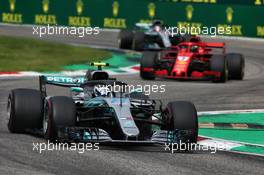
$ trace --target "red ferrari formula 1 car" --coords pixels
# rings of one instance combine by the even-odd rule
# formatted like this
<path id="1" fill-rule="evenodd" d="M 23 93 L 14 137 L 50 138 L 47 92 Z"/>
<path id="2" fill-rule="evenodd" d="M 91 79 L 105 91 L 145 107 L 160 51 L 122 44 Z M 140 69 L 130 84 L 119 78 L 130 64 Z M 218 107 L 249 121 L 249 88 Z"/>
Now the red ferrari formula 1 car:
<path id="1" fill-rule="evenodd" d="M 229 79 L 239 80 L 243 80 L 244 76 L 245 61 L 243 55 L 238 53 L 226 53 L 225 43 L 213 43 L 203 42 L 198 38 L 193 38 L 188 42 L 184 42 L 167 50 L 163 50 L 159 52 L 144 52 L 140 64 L 140 75 L 142 79 L 154 80 L 157 77 L 175 79 L 210 80 L 214 82 L 225 82 Z"/>

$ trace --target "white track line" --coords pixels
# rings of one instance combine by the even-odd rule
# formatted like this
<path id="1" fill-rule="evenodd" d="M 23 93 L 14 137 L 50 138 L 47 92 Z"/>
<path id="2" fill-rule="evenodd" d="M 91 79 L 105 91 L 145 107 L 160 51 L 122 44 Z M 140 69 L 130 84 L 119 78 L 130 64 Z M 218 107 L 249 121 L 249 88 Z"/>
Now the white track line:
<path id="1" fill-rule="evenodd" d="M 201 115 L 210 115 L 225 114 L 233 114 L 248 113 L 263 113 L 264 111 L 264 109 L 246 109 L 244 110 L 230 110 L 214 111 L 204 111 L 198 112 L 199 117 Z"/>
<path id="2" fill-rule="evenodd" d="M 264 148 L 264 145 L 260 144 L 255 144 L 244 142 L 229 140 L 217 138 L 205 136 L 203 135 L 198 135 L 203 138 L 210 139 L 217 141 L 231 143 L 239 145 L 251 146 Z"/>
<path id="3" fill-rule="evenodd" d="M 259 147 L 262 149 L 264 149 L 264 145 L 252 144 L 245 143 L 241 142 L 237 142 L 228 140 L 220 139 L 209 137 L 199 136 L 205 138 L 205 140 L 198 141 L 198 144 L 204 146 L 208 148 L 213 148 L 218 151 L 228 152 L 240 154 L 249 155 L 260 156 L 264 157 L 264 154 L 253 153 L 249 152 L 237 151 L 233 149 L 238 148 L 242 146 L 253 147 Z"/>
<path id="4" fill-rule="evenodd" d="M 198 144 L 209 146 L 215 145 L 221 143 L 219 144 L 223 144 L 229 149 L 223 150 L 223 151 L 241 154 L 259 156 L 264 156 L 264 154 L 260 154 L 254 153 L 246 152 L 231 150 L 237 147 L 244 146 L 255 147 L 259 147 L 264 149 L 264 145 L 260 144 L 255 144 L 244 142 L 234 141 L 217 138 L 205 136 L 203 135 L 198 135 L 201 137 L 206 139 L 198 142 Z M 246 110 L 232 110 L 214 111 L 208 111 L 198 112 L 198 115 L 208 115 L 227 114 L 233 114 L 252 113 L 263 113 L 264 111 L 264 109 L 248 109 Z"/>

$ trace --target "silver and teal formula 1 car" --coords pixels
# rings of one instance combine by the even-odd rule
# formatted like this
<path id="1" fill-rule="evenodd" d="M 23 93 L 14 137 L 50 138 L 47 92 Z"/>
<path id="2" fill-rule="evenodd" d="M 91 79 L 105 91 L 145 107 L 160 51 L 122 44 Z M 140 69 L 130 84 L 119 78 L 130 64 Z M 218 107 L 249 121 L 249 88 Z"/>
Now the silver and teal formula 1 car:
<path id="1" fill-rule="evenodd" d="M 136 23 L 133 30 L 129 30 L 127 29 L 121 30 L 118 36 L 118 42 L 119 48 L 124 49 L 130 49 L 139 51 L 148 50 L 161 50 L 170 48 L 171 46 L 175 46 L 182 42 L 185 42 L 190 40 L 193 36 L 188 34 L 182 35 L 178 34 L 178 35 L 171 36 L 166 30 L 166 27 L 161 20 L 154 20 L 152 24 L 138 23 Z"/>
<path id="2" fill-rule="evenodd" d="M 130 143 L 163 144 L 169 142 L 196 143 L 197 139 L 198 129 L 197 114 L 195 106 L 191 102 L 185 101 L 173 101 L 164 106 L 160 100 L 155 100 L 146 95 L 142 92 L 135 90 L 131 92 L 127 92 L 122 87 L 120 91 L 114 91 L 113 86 L 127 87 L 126 83 L 109 78 L 108 73 L 100 69 L 107 64 L 102 63 L 95 63 L 100 70 L 88 71 L 86 77 L 40 76 L 39 81 L 40 86 L 38 90 L 32 89 L 12 89 L 8 99 L 8 127 L 10 132 L 15 133 L 40 132 L 42 136 L 47 139 L 53 141 L 104 143 Z M 72 96 L 51 96 L 47 95 L 46 88 L 47 84 L 71 88 L 70 89 Z"/>

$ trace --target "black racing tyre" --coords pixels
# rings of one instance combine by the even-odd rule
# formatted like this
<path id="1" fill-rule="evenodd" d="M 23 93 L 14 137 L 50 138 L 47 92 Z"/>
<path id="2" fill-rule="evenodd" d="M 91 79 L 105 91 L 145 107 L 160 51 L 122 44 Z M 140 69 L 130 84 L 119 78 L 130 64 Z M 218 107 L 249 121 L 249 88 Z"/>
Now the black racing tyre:
<path id="1" fill-rule="evenodd" d="M 147 52 L 144 52 L 142 57 L 140 61 L 140 76 L 142 79 L 149 80 L 154 80 L 155 78 L 155 67 L 157 66 L 155 66 L 157 55 L 157 53 L 155 52 L 145 51 Z M 145 69 L 151 69 L 147 71 Z"/>
<path id="2" fill-rule="evenodd" d="M 119 34 L 118 40 L 119 48 L 124 49 L 131 49 L 132 47 L 133 38 L 134 36 L 132 31 L 126 30 L 121 30 Z"/>
<path id="3" fill-rule="evenodd" d="M 134 35 L 133 41 L 132 44 L 132 49 L 137 50 L 135 51 L 140 51 L 144 50 L 145 44 L 145 34 L 142 32 L 136 32 Z"/>
<path id="4" fill-rule="evenodd" d="M 222 55 L 213 55 L 210 61 L 210 67 L 211 71 L 221 72 L 220 73 L 220 77 L 218 78 L 213 79 L 213 82 L 220 82 L 225 83 L 228 79 L 228 70 L 226 57 Z"/>
<path id="5" fill-rule="evenodd" d="M 7 108 L 9 120 L 8 121 L 8 128 L 10 132 L 15 133 L 23 133 L 28 129 L 40 129 L 42 125 L 43 103 L 43 99 L 40 91 L 32 89 L 13 89 L 9 95 L 8 100 Z"/>
<path id="6" fill-rule="evenodd" d="M 43 126 L 44 138 L 48 139 L 49 140 L 54 141 L 57 139 L 58 135 L 57 135 L 59 127 L 71 127 L 76 125 L 76 108 L 73 99 L 69 97 L 63 96 L 55 96 L 45 100 L 44 114 L 43 121 Z"/>
<path id="7" fill-rule="evenodd" d="M 191 132 L 192 133 L 187 136 L 189 137 L 184 139 L 188 141 L 188 143 L 197 143 L 198 133 L 198 122 L 197 111 L 193 103 L 186 101 L 177 101 L 173 102 L 169 102 L 164 112 L 166 117 L 165 120 L 166 120 L 168 124 L 167 129 L 175 131 L 176 130 L 190 130 Z"/>
<path id="8" fill-rule="evenodd" d="M 244 76 L 245 62 L 244 56 L 241 54 L 235 53 L 231 53 L 226 55 L 228 68 L 229 74 L 229 79 L 239 80 L 243 80 Z"/>

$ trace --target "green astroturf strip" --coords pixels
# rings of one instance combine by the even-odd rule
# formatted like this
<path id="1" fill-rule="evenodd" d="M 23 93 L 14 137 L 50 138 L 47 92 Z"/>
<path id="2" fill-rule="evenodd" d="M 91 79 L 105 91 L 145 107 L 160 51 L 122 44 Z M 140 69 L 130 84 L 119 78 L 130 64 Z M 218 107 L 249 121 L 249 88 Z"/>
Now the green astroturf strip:
<path id="1" fill-rule="evenodd" d="M 19 38 L 3 36 L 0 36 L 0 71 L 37 71 L 41 72 L 50 71 L 59 71 L 63 70 L 63 67 L 67 65 L 80 64 L 86 64 L 97 61 L 102 61 L 106 59 L 111 57 L 111 52 L 86 47 L 76 46 L 52 42 L 23 38 Z"/>
<path id="2" fill-rule="evenodd" d="M 259 124 L 264 125 L 264 113 L 243 113 L 239 114 L 226 114 L 208 115 L 203 115 L 199 117 L 199 122 L 204 122 L 221 123 L 246 123 Z"/>
<path id="3" fill-rule="evenodd" d="M 217 138 L 233 141 L 245 142 L 248 143 L 255 144 L 259 144 L 264 145 L 264 131 L 255 131 L 239 130 L 235 130 L 229 129 L 231 130 L 225 129 L 226 130 L 218 129 L 199 129 L 199 135 L 200 135 Z"/>
<path id="4" fill-rule="evenodd" d="M 247 146 L 240 146 L 242 147 L 237 147 L 230 150 L 234 151 L 245 152 L 249 153 L 262 154 L 264 155 L 264 148 L 262 147 Z"/>
<path id="5" fill-rule="evenodd" d="M 139 58 L 139 56 L 138 55 L 124 54 L 112 54 L 112 57 L 108 59 L 107 59 L 103 61 L 110 64 L 110 67 L 105 67 L 104 69 L 113 71 L 118 72 L 126 72 L 119 69 L 122 67 L 125 67 L 132 66 L 136 64 L 138 64 Z M 67 70 L 72 70 L 70 71 L 78 70 L 95 69 L 95 67 L 90 66 L 87 64 L 74 64 L 76 65 L 65 66 L 64 69 Z"/>

